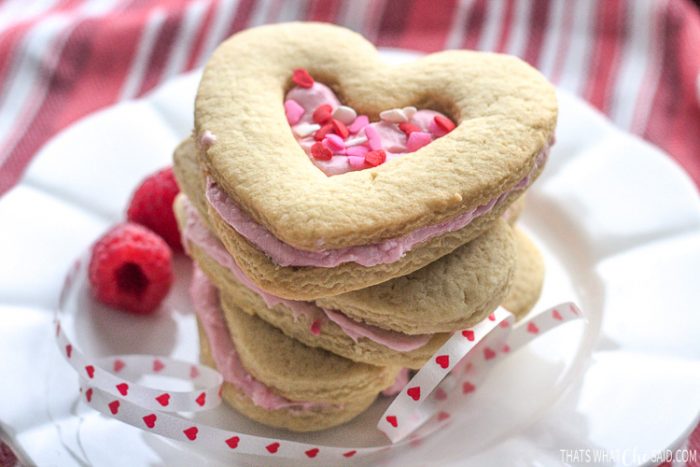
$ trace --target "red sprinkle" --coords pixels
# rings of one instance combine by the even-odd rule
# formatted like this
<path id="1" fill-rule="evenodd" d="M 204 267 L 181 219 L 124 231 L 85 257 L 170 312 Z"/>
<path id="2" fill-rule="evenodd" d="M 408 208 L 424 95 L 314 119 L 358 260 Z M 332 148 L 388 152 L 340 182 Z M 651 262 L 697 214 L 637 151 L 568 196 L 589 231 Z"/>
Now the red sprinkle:
<path id="1" fill-rule="evenodd" d="M 311 154 L 315 159 L 320 160 L 330 160 L 333 155 L 332 151 L 326 147 L 321 143 L 314 143 L 311 148 Z"/>
<path id="2" fill-rule="evenodd" d="M 435 124 L 444 131 L 448 133 L 453 130 L 456 126 L 450 119 L 446 117 L 441 115 L 436 115 L 434 119 Z"/>
<path id="3" fill-rule="evenodd" d="M 333 130 L 333 126 L 331 123 L 327 123 L 327 124 L 323 126 L 318 130 L 316 131 L 314 135 L 314 139 L 317 141 L 322 141 L 327 134 Z"/>
<path id="4" fill-rule="evenodd" d="M 370 165 L 374 167 L 380 165 L 386 161 L 386 154 L 384 150 L 373 150 L 375 151 L 370 151 L 366 153 L 365 158 L 365 162 Z"/>
<path id="5" fill-rule="evenodd" d="M 409 136 L 412 132 L 421 131 L 421 129 L 417 126 L 409 122 L 403 122 L 398 125 L 400 130 L 407 136 Z"/>
<path id="6" fill-rule="evenodd" d="M 314 85 L 314 80 L 305 68 L 298 68 L 293 71 L 292 80 L 294 83 L 303 88 L 310 88 Z"/>
<path id="7" fill-rule="evenodd" d="M 312 116 L 313 121 L 318 124 L 323 124 L 332 118 L 332 107 L 328 104 L 322 104 L 317 107 L 314 112 Z"/>
<path id="8" fill-rule="evenodd" d="M 336 119 L 332 119 L 332 123 L 334 130 L 334 132 L 340 136 L 344 139 L 348 138 L 349 134 L 349 130 L 347 128 L 345 124 Z"/>

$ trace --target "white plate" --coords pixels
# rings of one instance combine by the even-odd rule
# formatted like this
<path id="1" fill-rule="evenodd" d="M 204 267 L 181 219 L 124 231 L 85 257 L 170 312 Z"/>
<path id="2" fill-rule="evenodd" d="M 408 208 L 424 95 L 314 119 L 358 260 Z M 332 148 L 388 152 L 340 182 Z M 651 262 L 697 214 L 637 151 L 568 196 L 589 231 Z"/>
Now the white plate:
<path id="1" fill-rule="evenodd" d="M 605 449 L 619 462 L 638 465 L 666 448 L 679 446 L 697 422 L 700 403 L 700 325 L 698 275 L 700 263 L 700 203 L 694 184 L 666 154 L 638 139 L 614 128 L 606 119 L 573 96 L 561 92 L 557 141 L 545 172 L 530 191 L 521 224 L 530 232 L 546 256 L 547 276 L 540 307 L 574 299 L 591 316 L 589 327 L 570 325 L 539 340 L 497 367 L 464 413 L 451 426 L 418 447 L 391 459 L 397 465 L 453 462 L 460 465 L 560 465 L 564 460 L 561 449 Z M 94 413 L 77 402 L 77 378 L 58 355 L 51 337 L 52 310 L 68 266 L 109 225 L 122 219 L 129 195 L 144 175 L 170 163 L 171 151 L 192 127 L 193 98 L 198 78 L 196 73 L 177 78 L 144 99 L 117 105 L 80 121 L 53 139 L 37 156 L 20 185 L 0 200 L 0 376 L 0 419 L 4 433 L 35 463 L 42 465 L 124 465 L 195 465 L 205 460 L 198 454 Z M 182 275 L 169 302 L 177 310 L 147 319 L 118 315 L 84 315 L 78 342 L 92 353 L 107 353 L 126 348 L 196 360 L 197 348 L 193 318 L 184 294 L 187 266 L 183 258 L 177 266 Z M 352 426 L 312 436 L 321 441 L 351 436 Z M 386 51 L 387 60 L 405 60 L 409 55 Z M 229 419 L 242 420 L 223 407 Z"/>

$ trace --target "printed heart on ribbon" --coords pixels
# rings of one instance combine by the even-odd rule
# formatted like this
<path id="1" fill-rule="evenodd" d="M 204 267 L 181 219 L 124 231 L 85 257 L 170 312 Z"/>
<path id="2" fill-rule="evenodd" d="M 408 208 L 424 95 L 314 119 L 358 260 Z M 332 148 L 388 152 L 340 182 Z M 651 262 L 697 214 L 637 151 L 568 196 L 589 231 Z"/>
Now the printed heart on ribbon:
<path id="1" fill-rule="evenodd" d="M 270 453 L 273 454 L 277 453 L 280 446 L 280 443 L 278 442 L 275 442 L 271 443 L 266 446 L 266 450 Z"/>
<path id="2" fill-rule="evenodd" d="M 165 366 L 161 360 L 159 359 L 154 359 L 153 366 L 153 371 L 156 372 L 156 373 L 162 371 Z"/>
<path id="3" fill-rule="evenodd" d="M 462 385 L 462 392 L 463 394 L 467 394 L 471 393 L 476 389 L 474 385 L 470 382 L 469 381 L 465 381 Z"/>
<path id="4" fill-rule="evenodd" d="M 170 394 L 166 393 L 165 393 L 156 397 L 155 399 L 161 406 L 166 407 L 169 405 L 170 399 Z"/>
<path id="5" fill-rule="evenodd" d="M 414 401 L 418 401 L 419 400 L 421 395 L 421 391 L 419 386 L 413 386 L 415 387 L 408 388 L 406 392 Z"/>
<path id="6" fill-rule="evenodd" d="M 238 447 L 240 440 L 241 439 L 237 436 L 233 436 L 225 440 L 225 442 L 228 446 L 231 449 L 235 449 Z"/>
<path id="7" fill-rule="evenodd" d="M 319 452 L 319 449 L 317 448 L 313 448 L 306 451 L 305 452 L 306 456 L 310 458 L 315 458 Z"/>
<path id="8" fill-rule="evenodd" d="M 441 368 L 446 369 L 449 367 L 449 355 L 440 355 L 435 358 L 435 361 Z"/>
<path id="9" fill-rule="evenodd" d="M 204 392 L 202 392 L 195 400 L 196 403 L 201 407 L 205 405 L 206 401 L 206 393 Z"/>
<path id="10" fill-rule="evenodd" d="M 492 349 L 489 347 L 485 347 L 483 351 L 484 357 L 487 360 L 489 360 L 495 357 L 496 356 L 496 352 Z"/>
<path id="11" fill-rule="evenodd" d="M 116 373 L 120 372 L 125 366 L 125 364 L 123 360 L 119 359 L 115 359 L 113 365 L 113 371 Z"/>
<path id="12" fill-rule="evenodd" d="M 462 335 L 467 338 L 468 341 L 473 342 L 475 338 L 474 331 L 470 329 L 471 330 L 464 330 L 462 331 Z"/>
<path id="13" fill-rule="evenodd" d="M 437 415 L 437 419 L 438 421 L 442 421 L 446 420 L 450 418 L 450 414 L 444 411 L 440 411 Z"/>
<path id="14" fill-rule="evenodd" d="M 516 186 L 535 165 L 537 154 L 548 146 L 556 123 L 557 105 L 554 87 L 535 70 L 519 60 L 495 54 L 452 51 L 431 55 L 400 66 L 387 66 L 371 44 L 355 34 L 330 25 L 293 23 L 249 30 L 222 44 L 214 53 L 201 80 L 195 105 L 195 134 L 200 138 L 206 134 L 215 136 L 200 142 L 203 159 L 211 175 L 230 174 L 234 166 L 238 180 L 255 180 L 255 183 L 236 183 L 225 177 L 215 180 L 242 205 L 242 209 L 264 220 L 265 227 L 285 242 L 305 250 L 317 250 L 321 231 L 326 249 L 350 246 L 360 238 L 367 244 L 408 233 L 418 217 L 433 217 L 434 224 L 445 220 L 456 212 L 476 208 L 480 200 L 476 193 L 497 193 Z M 461 119 L 455 129 L 410 155 L 361 172 L 356 177 L 336 176 L 332 183 L 313 165 L 288 128 L 288 122 L 281 98 L 294 84 L 309 85 L 309 77 L 294 79 L 294 70 L 302 69 L 330 85 L 358 112 L 375 120 L 384 110 L 404 109 L 422 102 L 432 102 L 454 120 Z M 299 205 L 309 192 L 321 200 L 341 199 L 354 209 L 330 209 L 323 202 Z M 226 102 L 222 112 L 212 112 L 211 102 Z M 265 158 L 250 148 L 258 142 L 265 147 Z M 279 48 L 279 37 L 294 38 Z M 499 99 L 479 99 L 483 94 L 497 95 Z M 222 118 L 222 114 L 237 115 L 242 119 Z M 339 126 L 332 131 L 342 137 L 344 130 Z M 440 190 L 434 190 L 434 180 L 440 180 Z M 374 216 L 379 206 L 386 215 Z M 495 212 L 497 216 L 507 206 L 507 202 Z M 372 183 L 375 176 L 387 183 Z M 517 189 L 526 189 L 532 178 Z M 409 206 L 421 206 L 420 213 Z M 410 197 L 405 187 L 411 185 Z"/>
<path id="15" fill-rule="evenodd" d="M 535 334 L 539 333 L 539 329 L 535 323 L 531 321 L 527 325 L 527 331 L 530 333 Z"/>
<path id="16" fill-rule="evenodd" d="M 196 440 L 199 431 L 197 427 L 193 426 L 183 430 L 183 432 L 188 439 L 192 441 Z"/>
<path id="17" fill-rule="evenodd" d="M 352 450 L 344 453 L 343 454 L 344 457 L 349 458 L 353 457 L 357 452 L 356 450 Z"/>
<path id="18" fill-rule="evenodd" d="M 109 409 L 112 414 L 115 415 L 119 412 L 120 404 L 121 403 L 117 400 L 114 400 L 108 404 Z"/>
<path id="19" fill-rule="evenodd" d="M 117 384 L 116 387 L 119 392 L 122 396 L 126 396 L 128 394 L 129 386 L 127 383 L 119 383 L 121 384 Z"/>
<path id="20" fill-rule="evenodd" d="M 92 388 L 88 388 L 85 392 L 86 401 L 89 403 L 92 401 L 93 390 Z"/>
<path id="21" fill-rule="evenodd" d="M 147 415 L 143 417 L 144 424 L 149 428 L 154 428 L 157 418 L 156 414 L 150 413 L 152 414 Z"/>
<path id="22" fill-rule="evenodd" d="M 192 379 L 196 379 L 199 375 L 199 371 L 196 366 L 192 366 L 190 369 L 190 378 Z"/>
<path id="23" fill-rule="evenodd" d="M 95 369 L 93 365 L 86 365 L 85 368 L 86 373 L 90 379 L 94 378 L 94 375 Z"/>
<path id="24" fill-rule="evenodd" d="M 552 317 L 557 320 L 560 321 L 564 320 L 563 319 L 563 318 L 557 309 L 554 309 L 552 312 Z"/>
<path id="25" fill-rule="evenodd" d="M 393 415 L 390 415 L 385 418 L 388 423 L 395 428 L 399 426 L 398 425 L 397 417 Z"/>
<path id="26" fill-rule="evenodd" d="M 70 360 L 72 353 L 72 346 L 71 344 L 67 344 L 65 347 L 66 354 L 67 358 L 69 358 Z"/>

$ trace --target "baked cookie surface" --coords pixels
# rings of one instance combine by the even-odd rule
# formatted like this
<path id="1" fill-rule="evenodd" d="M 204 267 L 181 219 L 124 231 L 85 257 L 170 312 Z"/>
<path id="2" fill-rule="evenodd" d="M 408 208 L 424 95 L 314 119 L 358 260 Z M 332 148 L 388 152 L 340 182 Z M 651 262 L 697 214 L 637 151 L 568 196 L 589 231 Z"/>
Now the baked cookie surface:
<path id="1" fill-rule="evenodd" d="M 200 152 L 208 173 L 235 203 L 278 239 L 299 249 L 314 251 L 368 244 L 405 235 L 418 228 L 442 222 L 489 202 L 527 177 L 540 154 L 550 145 L 556 121 L 557 105 L 553 87 L 535 70 L 514 57 L 465 51 L 451 51 L 434 54 L 405 65 L 385 66 L 373 46 L 359 35 L 340 27 L 311 23 L 292 23 L 251 29 L 235 35 L 220 46 L 207 64 L 198 92 L 195 108 L 195 135 L 214 134 L 214 144 L 204 144 Z M 441 110 L 458 122 L 456 129 L 413 154 L 371 169 L 329 178 L 312 165 L 290 132 L 281 103 L 295 68 L 306 68 L 320 81 L 332 87 L 342 101 L 374 118 L 383 110 L 413 105 Z"/>

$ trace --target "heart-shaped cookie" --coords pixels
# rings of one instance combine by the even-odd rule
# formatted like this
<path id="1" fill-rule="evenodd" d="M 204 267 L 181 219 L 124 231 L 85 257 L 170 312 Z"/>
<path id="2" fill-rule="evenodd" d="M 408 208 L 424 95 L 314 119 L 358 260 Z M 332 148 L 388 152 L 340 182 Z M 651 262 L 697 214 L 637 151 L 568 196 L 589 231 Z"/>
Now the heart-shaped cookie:
<path id="1" fill-rule="evenodd" d="M 207 197 L 198 207 L 205 207 L 212 227 L 246 272 L 257 284 L 286 298 L 311 299 L 366 287 L 419 269 L 479 235 L 527 188 L 540 172 L 555 128 L 557 107 L 553 88 L 539 73 L 515 57 L 462 51 L 442 52 L 402 66 L 385 66 L 372 46 L 355 33 L 331 25 L 294 23 L 257 28 L 235 35 L 218 48 L 204 71 L 196 101 L 195 124 L 201 162 L 197 177 L 209 177 L 187 194 L 192 199 Z M 454 130 L 411 154 L 369 169 L 329 177 L 314 167 L 290 130 L 283 104 L 285 94 L 292 86 L 293 70 L 308 69 L 313 77 L 331 87 L 342 102 L 375 120 L 382 110 L 412 106 L 440 111 L 459 124 Z"/>

